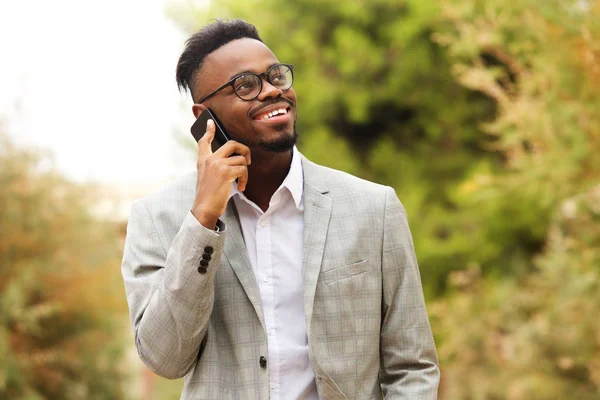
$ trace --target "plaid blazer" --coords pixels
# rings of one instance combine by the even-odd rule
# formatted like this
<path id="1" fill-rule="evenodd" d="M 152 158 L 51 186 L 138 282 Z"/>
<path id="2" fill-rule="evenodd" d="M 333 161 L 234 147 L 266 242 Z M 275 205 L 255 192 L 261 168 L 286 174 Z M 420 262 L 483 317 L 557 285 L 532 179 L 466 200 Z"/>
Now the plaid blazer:
<path id="1" fill-rule="evenodd" d="M 320 399 L 381 399 L 436 399 L 439 379 L 436 351 L 426 312 L 417 262 L 404 208 L 391 188 L 368 182 L 344 173 L 314 164 L 303 157 L 304 189 L 304 210 L 303 291 L 310 358 Z M 194 173 L 134 203 L 128 224 L 122 270 L 136 345 L 140 358 L 155 373 L 168 378 L 185 377 L 181 399 L 269 399 L 267 338 L 259 291 L 232 201 L 219 222 L 220 234 L 202 227 L 189 212 L 195 196 L 196 177 Z"/>

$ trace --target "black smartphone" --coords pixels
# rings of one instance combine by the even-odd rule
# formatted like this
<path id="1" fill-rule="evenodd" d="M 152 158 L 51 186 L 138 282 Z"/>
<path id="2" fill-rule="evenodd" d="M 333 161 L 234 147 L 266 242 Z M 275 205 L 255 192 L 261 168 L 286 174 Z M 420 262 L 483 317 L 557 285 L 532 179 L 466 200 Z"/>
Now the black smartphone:
<path id="1" fill-rule="evenodd" d="M 196 141 L 199 141 L 206 132 L 207 127 L 207 123 L 209 119 L 213 119 L 215 126 L 215 136 L 212 142 L 212 151 L 214 152 L 223 145 L 230 139 L 222 124 L 212 110 L 206 108 L 200 115 L 194 123 L 191 128 L 191 132 Z"/>

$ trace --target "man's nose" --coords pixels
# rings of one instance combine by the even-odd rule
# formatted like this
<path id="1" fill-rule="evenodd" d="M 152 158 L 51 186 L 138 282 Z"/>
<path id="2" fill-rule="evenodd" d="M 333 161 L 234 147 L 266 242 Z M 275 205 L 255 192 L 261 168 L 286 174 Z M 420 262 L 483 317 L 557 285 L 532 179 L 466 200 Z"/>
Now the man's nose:
<path id="1" fill-rule="evenodd" d="M 269 98 L 274 98 L 282 95 L 283 93 L 284 92 L 280 89 L 271 84 L 264 76 L 262 79 L 262 89 L 260 93 L 259 94 L 258 99 L 261 101 L 265 100 Z"/>

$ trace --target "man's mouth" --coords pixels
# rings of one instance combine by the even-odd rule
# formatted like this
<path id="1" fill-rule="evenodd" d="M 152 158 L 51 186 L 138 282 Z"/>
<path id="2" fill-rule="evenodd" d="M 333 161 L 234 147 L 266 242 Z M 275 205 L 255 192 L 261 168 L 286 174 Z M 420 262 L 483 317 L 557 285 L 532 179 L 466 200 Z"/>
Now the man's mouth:
<path id="1" fill-rule="evenodd" d="M 286 99 L 279 99 L 274 101 L 270 101 L 259 105 L 250 110 L 250 118 L 254 120 L 262 121 L 266 121 L 272 119 L 284 119 L 288 118 L 290 113 L 293 106 L 291 102 Z"/>
<path id="2" fill-rule="evenodd" d="M 285 104 L 278 103 L 274 105 L 265 107 L 254 115 L 252 119 L 256 121 L 272 123 L 287 123 L 290 118 L 291 107 Z"/>
<path id="3" fill-rule="evenodd" d="M 275 109 L 267 112 L 261 113 L 255 116 L 254 119 L 259 120 L 265 120 L 273 118 L 273 117 L 286 115 L 288 112 L 288 108 L 282 107 L 281 108 Z"/>

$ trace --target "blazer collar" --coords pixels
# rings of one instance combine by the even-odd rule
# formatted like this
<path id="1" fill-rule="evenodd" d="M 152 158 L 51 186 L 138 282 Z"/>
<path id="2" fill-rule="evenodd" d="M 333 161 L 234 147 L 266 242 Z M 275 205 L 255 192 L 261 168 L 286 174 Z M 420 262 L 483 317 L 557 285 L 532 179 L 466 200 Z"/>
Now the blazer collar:
<path id="1" fill-rule="evenodd" d="M 321 268 L 333 202 L 332 198 L 326 195 L 329 191 L 327 184 L 323 176 L 324 168 L 315 164 L 303 157 L 302 162 L 304 174 L 304 194 L 305 198 L 304 219 L 303 275 L 304 304 L 307 332 L 310 344 L 311 334 L 312 313 L 317 282 Z"/>
<path id="2" fill-rule="evenodd" d="M 329 189 L 326 181 L 325 181 L 323 173 L 325 168 L 310 161 L 305 156 L 300 154 L 300 158 L 301 156 L 305 192 L 307 186 L 310 187 L 321 194 L 325 194 L 329 192 Z"/>

